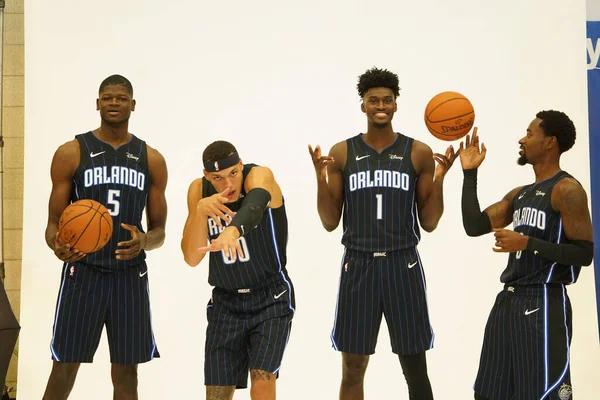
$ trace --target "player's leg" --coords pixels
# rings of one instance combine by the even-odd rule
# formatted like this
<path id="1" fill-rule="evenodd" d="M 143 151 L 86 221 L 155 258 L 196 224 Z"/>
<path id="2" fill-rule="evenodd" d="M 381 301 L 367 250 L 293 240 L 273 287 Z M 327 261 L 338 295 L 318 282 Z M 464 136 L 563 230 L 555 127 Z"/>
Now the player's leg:
<path id="1" fill-rule="evenodd" d="M 62 400 L 68 398 L 69 395 L 73 388 L 78 370 L 80 366 L 80 363 L 67 363 L 54 361 L 51 373 L 47 385 L 43 398 L 43 400 Z"/>
<path id="2" fill-rule="evenodd" d="M 511 326 L 508 314 L 509 300 L 508 296 L 512 295 L 511 289 L 507 288 L 500 292 L 497 297 L 486 324 L 478 371 L 474 386 L 475 398 L 488 399 L 510 399 L 515 398 L 514 375 L 513 361 L 511 352 L 510 339 Z"/>
<path id="3" fill-rule="evenodd" d="M 381 259 L 383 275 L 382 281 L 383 311 L 389 329 L 392 351 L 398 354 L 410 395 L 410 399 L 433 399 L 433 395 L 427 372 L 425 352 L 433 347 L 434 335 L 429 319 L 425 277 L 422 265 L 416 247 L 400 251 L 387 253 L 387 257 Z"/>
<path id="4" fill-rule="evenodd" d="M 236 386 L 206 386 L 206 400 L 229 400 L 233 399 L 233 395 L 235 391 Z"/>
<path id="5" fill-rule="evenodd" d="M 364 400 L 364 378 L 369 360 L 369 355 L 363 355 L 346 353 L 342 353 L 342 380 L 340 388 L 340 400 Z"/>
<path id="6" fill-rule="evenodd" d="M 409 398 L 412 400 L 433 400 L 433 395 L 431 385 L 428 377 L 426 359 L 426 355 L 425 351 L 420 353 L 411 355 L 399 355 L 400 361 L 407 385 L 409 389 Z"/>
<path id="7" fill-rule="evenodd" d="M 105 319 L 109 295 L 106 279 L 99 271 L 92 267 L 80 265 L 64 264 L 63 269 L 57 304 L 51 344 L 51 352 L 54 363 L 47 385 L 44 399 L 66 399 L 73 387 L 80 363 L 92 362 L 96 350 L 99 343 Z"/>
<path id="8" fill-rule="evenodd" d="M 276 400 L 276 381 L 291 332 L 292 321 L 295 312 L 294 289 L 288 277 L 280 277 L 272 278 L 267 287 L 262 290 L 255 291 L 252 295 L 252 300 L 245 304 L 252 304 L 244 310 L 247 315 L 255 315 L 249 323 L 252 327 L 249 333 L 249 364 L 251 380 L 251 399 L 256 400 Z"/>
<path id="9" fill-rule="evenodd" d="M 113 400 L 138 400 L 137 390 L 138 382 L 137 365 L 133 365 L 111 364 L 111 374 L 114 391 Z"/>
<path id="10" fill-rule="evenodd" d="M 342 260 L 340 279 L 334 326 L 331 336 L 333 347 L 342 353 L 342 380 L 340 390 L 340 399 L 363 399 L 363 379 L 368 363 L 369 355 L 374 354 L 382 316 L 382 305 L 380 300 L 381 278 L 379 263 L 372 253 L 362 253 L 350 251 L 346 251 Z"/>
<path id="11" fill-rule="evenodd" d="M 131 267 L 123 271 L 118 271 L 107 273 L 112 289 L 110 306 L 106 323 L 112 370 L 111 374 L 114 388 L 115 399 L 137 399 L 137 365 L 151 360 L 156 357 L 160 357 L 157 348 L 152 329 L 148 281 L 148 270 L 146 264 L 143 263 L 137 266 Z"/>
<path id="12" fill-rule="evenodd" d="M 569 351 L 572 334 L 570 301 L 563 286 L 553 287 L 545 286 L 525 289 L 514 297 L 511 307 L 513 322 L 515 329 L 512 339 L 515 344 L 514 355 L 516 366 L 516 387 L 517 398 L 540 398 L 552 400 L 564 400 L 571 399 L 572 392 L 570 378 Z"/>

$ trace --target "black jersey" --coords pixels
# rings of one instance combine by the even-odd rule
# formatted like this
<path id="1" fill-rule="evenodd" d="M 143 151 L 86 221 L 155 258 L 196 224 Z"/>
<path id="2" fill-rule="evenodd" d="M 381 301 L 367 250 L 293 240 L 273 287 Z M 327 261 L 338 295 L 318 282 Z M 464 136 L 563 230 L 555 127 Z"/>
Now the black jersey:
<path id="1" fill-rule="evenodd" d="M 538 183 L 525 186 L 513 197 L 513 230 L 527 236 L 533 237 L 548 242 L 557 244 L 566 242 L 565 234 L 560 213 L 555 211 L 552 207 L 551 201 L 552 191 L 557 182 L 565 178 L 573 177 L 564 171 L 560 171 L 552 177 Z M 510 253 L 507 267 L 501 275 L 501 282 L 509 284 L 520 285 L 550 283 L 557 283 L 568 284 L 573 283 L 577 280 L 582 266 L 564 265 L 544 258 L 531 251 L 524 251 Z"/>
<path id="2" fill-rule="evenodd" d="M 244 255 L 234 261 L 223 251 L 210 253 L 209 272 L 209 283 L 214 286 L 226 289 L 250 288 L 262 285 L 271 276 L 282 273 L 287 274 L 285 269 L 286 263 L 286 251 L 288 235 L 288 225 L 285 204 L 275 209 L 266 208 L 261 221 L 255 229 L 238 239 Z M 215 239 L 224 228 L 220 228 L 212 218 L 208 217 L 208 232 L 209 240 Z M 214 195 L 218 192 L 207 179 L 203 178 L 202 198 Z M 241 206 L 246 190 L 242 189 L 241 197 L 235 202 L 226 205 L 232 212 L 237 212 Z M 255 164 L 245 164 L 243 171 L 244 180 L 248 174 Z M 221 220 L 222 225 L 228 224 L 230 222 Z"/>
<path id="3" fill-rule="evenodd" d="M 73 177 L 73 185 L 71 198 L 73 202 L 82 199 L 92 199 L 104 205 L 109 211 L 113 219 L 113 234 L 107 245 L 97 252 L 89 254 L 79 262 L 85 263 L 107 269 L 121 269 L 138 264 L 145 259 L 145 253 L 142 249 L 137 257 L 129 260 L 117 260 L 115 253 L 119 242 L 131 240 L 131 233 L 119 225 L 123 223 L 135 226 L 143 232 L 141 221 L 146 202 L 151 180 L 148 164 L 146 143 L 132 134 L 131 140 L 115 149 L 109 144 L 99 139 L 91 131 L 76 136 L 80 147 L 80 163 Z"/>
<path id="4" fill-rule="evenodd" d="M 420 238 L 415 197 L 416 191 L 417 174 L 411 160 L 413 139 L 399 133 L 394 143 L 385 149 L 381 153 L 366 144 L 361 134 L 346 140 L 347 148 L 347 160 L 343 171 L 344 185 L 343 231 L 342 242 L 349 249 L 366 252 L 382 252 L 399 250 L 417 245 Z"/>

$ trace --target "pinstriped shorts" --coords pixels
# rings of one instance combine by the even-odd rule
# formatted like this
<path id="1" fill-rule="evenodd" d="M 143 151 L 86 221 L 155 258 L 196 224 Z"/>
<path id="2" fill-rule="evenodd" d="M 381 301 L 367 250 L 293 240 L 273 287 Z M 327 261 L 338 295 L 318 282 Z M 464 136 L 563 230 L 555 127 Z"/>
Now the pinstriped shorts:
<path id="1" fill-rule="evenodd" d="M 294 292 L 291 282 L 287 276 L 280 274 L 271 278 L 259 288 L 246 288 L 230 291 L 214 287 L 212 297 L 207 306 L 208 323 L 205 350 L 205 386 L 235 386 L 239 388 L 247 388 L 248 371 L 254 369 L 266 371 L 278 375 L 291 330 L 291 324 L 295 310 Z"/>

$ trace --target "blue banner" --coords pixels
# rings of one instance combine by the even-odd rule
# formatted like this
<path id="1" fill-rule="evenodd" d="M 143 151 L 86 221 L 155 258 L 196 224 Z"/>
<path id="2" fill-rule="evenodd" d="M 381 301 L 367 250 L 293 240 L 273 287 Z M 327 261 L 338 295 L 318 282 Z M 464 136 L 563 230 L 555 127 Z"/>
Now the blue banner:
<path id="1" fill-rule="evenodd" d="M 591 192 L 592 214 L 595 248 L 595 259 L 594 263 L 595 267 L 595 274 L 596 296 L 598 314 L 600 322 L 600 65 L 599 61 L 600 55 L 600 21 L 587 21 L 587 58 L 588 80 L 588 103 L 590 151 L 591 185 Z"/>

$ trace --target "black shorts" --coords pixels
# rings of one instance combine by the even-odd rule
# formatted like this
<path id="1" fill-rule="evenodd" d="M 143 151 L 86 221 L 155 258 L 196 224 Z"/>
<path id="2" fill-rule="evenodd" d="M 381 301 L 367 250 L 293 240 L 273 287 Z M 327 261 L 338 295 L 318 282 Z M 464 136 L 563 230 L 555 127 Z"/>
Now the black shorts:
<path id="1" fill-rule="evenodd" d="M 266 371 L 274 374 L 278 374 L 291 330 L 291 324 L 295 311 L 294 293 L 292 283 L 286 275 L 280 274 L 271 278 L 260 287 L 229 291 L 218 288 L 213 289 L 212 297 L 207 306 L 208 323 L 205 350 L 205 385 L 216 386 L 235 386 L 239 388 L 247 388 L 248 371 L 254 369 Z"/>
<path id="2" fill-rule="evenodd" d="M 571 321 L 571 306 L 565 287 L 561 285 L 536 285 L 534 286 L 507 286 L 498 295 L 487 322 L 477 378 L 474 387 L 475 391 L 489 400 L 520 399 L 526 400 L 531 399 L 571 400 L 571 392 L 569 350 L 572 336 Z"/>
<path id="3" fill-rule="evenodd" d="M 64 264 L 60 288 L 58 296 L 51 346 L 52 360 L 71 363 L 87 363 L 92 362 L 101 337 L 102 330 L 106 324 L 110 354 L 111 364 L 140 364 L 159 356 L 152 330 L 149 299 L 148 272 L 147 265 L 143 262 L 126 270 L 112 271 L 102 270 L 96 267 L 80 263 Z"/>
<path id="4" fill-rule="evenodd" d="M 415 246 L 401 251 L 374 253 L 366 253 L 346 250 L 343 257 L 334 326 L 331 337 L 333 346 L 336 350 L 352 354 L 369 355 L 374 354 L 382 317 L 385 316 L 390 335 L 392 351 L 397 354 L 406 355 L 420 353 L 433 347 L 434 334 L 430 324 L 426 294 L 426 283 L 421 261 Z"/>

